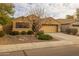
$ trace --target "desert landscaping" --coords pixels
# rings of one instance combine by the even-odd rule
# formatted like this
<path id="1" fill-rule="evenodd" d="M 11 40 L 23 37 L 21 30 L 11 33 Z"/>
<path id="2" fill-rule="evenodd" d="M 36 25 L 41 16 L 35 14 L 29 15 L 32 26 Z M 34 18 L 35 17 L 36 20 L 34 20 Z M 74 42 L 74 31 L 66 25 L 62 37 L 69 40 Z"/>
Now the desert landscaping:
<path id="1" fill-rule="evenodd" d="M 79 8 L 77 8 L 73 11 L 75 11 L 73 15 L 67 14 L 66 14 L 64 18 L 56 18 L 53 16 L 47 16 L 46 10 L 44 6 L 39 6 L 39 5 L 41 5 L 40 3 L 38 6 L 37 8 L 37 4 L 36 5 L 35 3 L 36 7 L 30 8 L 26 14 L 24 15 L 22 15 L 23 12 L 24 11 L 19 9 L 21 8 L 25 10 L 24 7 L 20 6 L 21 4 L 4 3 L 0 3 L 0 55 L 2 56 L 6 55 L 8 56 L 12 55 L 17 56 L 37 56 L 42 55 L 42 56 L 46 55 L 50 56 L 59 55 L 57 56 L 64 55 L 64 56 L 71 55 L 79 55 L 79 50 L 78 52 L 79 48 Z M 16 10 L 18 9 L 18 13 L 22 12 L 19 17 L 19 15 L 20 14 L 16 14 Z M 15 15 L 15 13 L 18 17 L 14 17 Z M 19 6 L 21 7 L 16 7 Z M 27 5 L 29 5 L 28 3 Z M 52 9 L 51 11 L 53 11 Z M 58 13 L 57 14 L 58 16 Z"/>

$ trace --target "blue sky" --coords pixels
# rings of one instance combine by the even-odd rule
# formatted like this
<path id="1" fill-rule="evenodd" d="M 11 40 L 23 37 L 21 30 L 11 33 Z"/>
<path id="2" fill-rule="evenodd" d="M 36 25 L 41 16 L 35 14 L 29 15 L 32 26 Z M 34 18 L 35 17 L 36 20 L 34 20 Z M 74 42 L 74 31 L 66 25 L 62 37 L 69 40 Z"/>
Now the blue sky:
<path id="1" fill-rule="evenodd" d="M 76 3 L 72 4 L 74 3 L 17 3 L 13 4 L 15 5 L 15 12 L 14 17 L 17 17 L 24 16 L 28 15 L 28 11 L 33 8 L 38 7 L 43 7 L 45 10 L 47 16 L 49 17 L 50 15 L 50 17 L 59 18 L 65 18 L 66 15 L 71 15 L 75 14 L 77 8 L 79 8 L 79 4 L 74 4 Z"/>

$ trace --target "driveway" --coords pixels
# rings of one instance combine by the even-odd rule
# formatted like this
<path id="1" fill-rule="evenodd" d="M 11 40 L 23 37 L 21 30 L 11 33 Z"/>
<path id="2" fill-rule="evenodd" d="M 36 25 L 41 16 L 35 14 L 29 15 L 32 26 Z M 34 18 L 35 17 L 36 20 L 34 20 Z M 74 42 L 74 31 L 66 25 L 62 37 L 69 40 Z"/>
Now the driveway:
<path id="1" fill-rule="evenodd" d="M 62 33 L 45 33 L 51 35 L 53 38 L 61 40 L 72 40 L 70 41 L 75 40 L 79 40 L 79 36 L 71 35 L 66 34 Z"/>

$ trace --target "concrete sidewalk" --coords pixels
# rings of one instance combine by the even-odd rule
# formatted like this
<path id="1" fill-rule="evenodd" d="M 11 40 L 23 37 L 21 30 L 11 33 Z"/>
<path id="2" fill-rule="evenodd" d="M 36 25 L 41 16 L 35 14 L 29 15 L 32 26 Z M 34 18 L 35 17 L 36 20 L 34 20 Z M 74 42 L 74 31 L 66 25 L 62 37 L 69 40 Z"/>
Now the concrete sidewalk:
<path id="1" fill-rule="evenodd" d="M 0 45 L 0 52 L 8 52 L 21 50 L 32 49 L 42 48 L 49 47 L 55 47 L 60 46 L 71 45 L 76 44 L 71 41 L 57 41 L 53 42 L 55 41 L 51 41 L 49 42 L 42 42 L 34 43 L 30 43 L 18 44 L 6 45 Z"/>

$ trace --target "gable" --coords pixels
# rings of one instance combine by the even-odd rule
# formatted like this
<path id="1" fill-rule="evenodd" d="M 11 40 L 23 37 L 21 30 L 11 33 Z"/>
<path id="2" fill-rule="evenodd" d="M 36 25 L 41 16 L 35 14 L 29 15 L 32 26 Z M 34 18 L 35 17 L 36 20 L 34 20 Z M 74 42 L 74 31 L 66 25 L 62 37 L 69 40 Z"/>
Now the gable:
<path id="1" fill-rule="evenodd" d="M 72 23 L 76 21 L 72 19 L 57 19 L 57 21 L 61 24 L 63 24 Z"/>
<path id="2" fill-rule="evenodd" d="M 51 17 L 43 19 L 42 24 L 59 24 L 59 22 L 58 22 L 54 19 Z"/>

